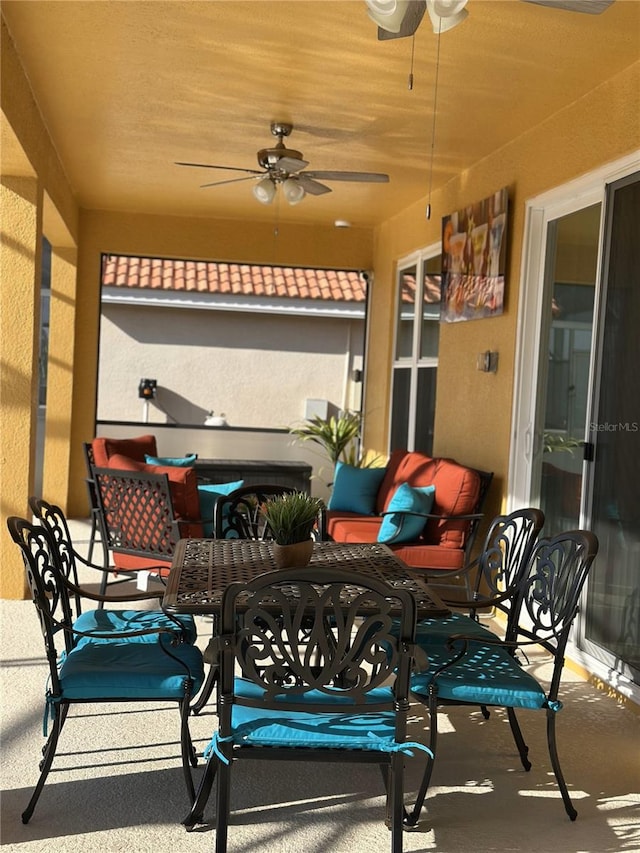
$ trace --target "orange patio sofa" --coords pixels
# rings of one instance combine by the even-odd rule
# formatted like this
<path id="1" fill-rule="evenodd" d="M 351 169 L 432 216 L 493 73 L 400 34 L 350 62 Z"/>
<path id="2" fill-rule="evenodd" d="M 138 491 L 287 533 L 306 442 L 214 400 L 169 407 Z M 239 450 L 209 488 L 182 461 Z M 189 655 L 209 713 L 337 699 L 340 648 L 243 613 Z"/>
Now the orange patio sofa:
<path id="1" fill-rule="evenodd" d="M 385 541 L 395 554 L 409 566 L 426 570 L 431 574 L 458 572 L 470 563 L 473 543 L 482 515 L 482 507 L 493 475 L 460 464 L 450 458 L 433 458 L 423 453 L 396 450 L 391 453 L 387 466 L 377 471 L 378 486 L 370 506 L 370 512 L 355 512 L 348 509 L 358 503 L 349 492 L 349 484 L 357 490 L 358 479 L 369 478 L 369 487 L 376 484 L 376 475 L 371 473 L 376 469 L 351 469 L 348 473 L 351 480 L 341 498 L 336 492 L 343 472 L 337 466 L 335 481 L 326 516 L 327 533 L 334 541 L 355 543 Z M 433 503 L 427 512 L 408 510 L 407 517 L 413 519 L 414 536 L 408 541 L 379 540 L 384 519 L 397 514 L 388 510 L 399 489 L 403 491 L 420 490 L 431 494 Z"/>

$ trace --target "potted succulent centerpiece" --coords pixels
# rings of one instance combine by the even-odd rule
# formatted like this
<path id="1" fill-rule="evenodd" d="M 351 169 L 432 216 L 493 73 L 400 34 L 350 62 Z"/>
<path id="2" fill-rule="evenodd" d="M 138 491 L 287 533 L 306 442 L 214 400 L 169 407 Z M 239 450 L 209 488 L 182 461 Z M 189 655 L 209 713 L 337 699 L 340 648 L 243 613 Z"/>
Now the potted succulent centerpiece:
<path id="1" fill-rule="evenodd" d="M 310 560 L 313 548 L 312 532 L 318 521 L 319 515 L 324 507 L 323 501 L 301 492 L 291 492 L 269 499 L 264 506 L 264 516 L 272 532 L 274 540 L 274 557 L 277 567 L 282 568 L 306 565 Z"/>

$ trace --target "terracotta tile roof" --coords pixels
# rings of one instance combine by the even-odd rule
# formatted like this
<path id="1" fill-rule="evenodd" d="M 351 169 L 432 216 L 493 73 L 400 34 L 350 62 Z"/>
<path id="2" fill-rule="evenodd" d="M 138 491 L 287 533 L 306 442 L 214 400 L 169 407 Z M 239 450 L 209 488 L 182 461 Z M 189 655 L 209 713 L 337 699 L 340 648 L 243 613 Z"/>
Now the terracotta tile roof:
<path id="1" fill-rule="evenodd" d="M 190 261 L 133 257 L 114 255 L 104 255 L 102 283 L 108 286 L 123 288 L 136 288 L 191 293 L 326 300 L 337 301 L 364 302 L 366 298 L 366 285 L 357 271 L 347 271 L 265 266 L 245 264 Z"/>

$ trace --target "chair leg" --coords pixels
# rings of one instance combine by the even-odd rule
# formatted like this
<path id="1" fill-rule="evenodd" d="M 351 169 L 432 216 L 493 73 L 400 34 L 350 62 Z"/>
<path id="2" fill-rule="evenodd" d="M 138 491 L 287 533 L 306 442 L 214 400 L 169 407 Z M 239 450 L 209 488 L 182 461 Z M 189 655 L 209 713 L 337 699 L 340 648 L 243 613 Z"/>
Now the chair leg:
<path id="1" fill-rule="evenodd" d="M 508 707 L 507 712 L 512 734 L 519 753 L 522 765 L 525 771 L 529 771 L 531 767 L 531 763 L 528 759 L 528 747 L 525 742 L 516 716 L 515 711 L 512 707 Z"/>
<path id="2" fill-rule="evenodd" d="M 40 771 L 40 776 L 29 802 L 21 817 L 23 824 L 27 824 L 31 817 L 43 788 L 52 765 L 56 750 L 58 741 L 66 716 L 67 706 L 59 706 L 57 712 L 55 720 L 53 722 L 51 733 L 43 750 L 43 758 L 40 763 L 39 767 Z"/>
<path id="3" fill-rule="evenodd" d="M 391 843 L 392 853 L 402 853 L 403 845 L 403 820 L 405 813 L 403 798 L 403 780 L 404 774 L 403 757 L 400 752 L 391 757 L 391 766 L 389 772 L 388 807 L 390 811 L 392 836 Z"/>
<path id="4" fill-rule="evenodd" d="M 560 790 L 564 804 L 565 810 L 571 821 L 575 821 L 578 813 L 574 807 L 567 788 L 561 769 L 559 759 L 557 752 L 555 726 L 556 712 L 547 708 L 547 738 L 550 758 L 558 786 Z"/>
<path id="5" fill-rule="evenodd" d="M 437 692 L 431 684 L 428 708 L 429 706 L 430 730 L 429 747 L 434 757 L 428 757 L 421 785 L 412 811 L 407 814 L 405 813 L 404 823 L 407 828 L 413 828 L 417 826 L 422 808 L 429 786 L 435 760 L 437 739 Z"/>
<path id="6" fill-rule="evenodd" d="M 197 758 L 195 749 L 192 742 L 189 727 L 189 720 L 190 706 L 189 702 L 190 696 L 188 693 L 180 704 L 181 724 L 181 749 L 183 772 L 190 802 L 193 803 L 195 799 L 195 792 L 191 770 L 191 768 L 197 766 Z"/>
<path id="7" fill-rule="evenodd" d="M 230 808 L 230 797 L 231 765 L 220 761 L 218 768 L 217 797 L 217 813 L 215 853 L 226 853 L 227 849 L 228 828 Z"/>
<path id="8" fill-rule="evenodd" d="M 213 754 L 206 765 L 204 774 L 201 780 L 195 800 L 189 813 L 182 821 L 183 825 L 190 831 L 196 824 L 202 823 L 204 816 L 204 809 L 209 798 L 215 777 L 217 766 L 217 757 Z"/>

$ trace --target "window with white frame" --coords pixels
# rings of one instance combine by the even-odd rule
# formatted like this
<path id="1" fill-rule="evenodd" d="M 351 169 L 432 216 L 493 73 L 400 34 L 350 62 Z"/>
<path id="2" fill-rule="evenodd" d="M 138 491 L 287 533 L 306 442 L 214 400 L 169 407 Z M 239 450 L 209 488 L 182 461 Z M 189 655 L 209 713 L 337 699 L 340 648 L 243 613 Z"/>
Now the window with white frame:
<path id="1" fill-rule="evenodd" d="M 441 265 L 440 246 L 436 246 L 399 261 L 397 275 L 396 328 L 391 390 L 390 450 L 399 449 L 415 450 L 432 454 L 433 443 L 439 334 Z"/>

